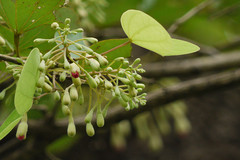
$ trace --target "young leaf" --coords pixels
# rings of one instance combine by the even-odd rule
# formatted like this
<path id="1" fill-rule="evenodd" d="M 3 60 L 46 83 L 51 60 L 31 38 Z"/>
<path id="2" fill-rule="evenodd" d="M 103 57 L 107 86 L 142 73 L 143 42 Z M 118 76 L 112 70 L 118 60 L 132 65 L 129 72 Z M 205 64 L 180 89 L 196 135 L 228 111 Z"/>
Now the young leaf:
<path id="1" fill-rule="evenodd" d="M 17 84 L 14 102 L 15 106 L 16 109 L 19 114 L 22 115 L 28 111 L 31 107 L 33 102 L 33 98 L 37 81 L 39 77 L 39 72 L 38 68 L 40 63 L 40 53 L 39 49 L 35 48 L 30 52 L 30 53 L 24 66 Z"/>
<path id="2" fill-rule="evenodd" d="M 12 113 L 11 113 L 0 127 L 0 140 L 4 138 L 18 123 L 21 120 L 22 116 L 18 114 L 16 110 L 13 110 Z"/>
<path id="3" fill-rule="evenodd" d="M 121 24 L 124 31 L 131 41 L 133 43 L 150 50 L 155 52 L 163 56 L 181 55 L 190 53 L 195 52 L 199 50 L 199 47 L 191 43 L 181 40 L 171 38 L 167 31 L 165 30 L 163 26 L 154 19 L 141 11 L 135 10 L 129 10 L 125 12 L 124 12 L 122 16 L 121 17 Z"/>

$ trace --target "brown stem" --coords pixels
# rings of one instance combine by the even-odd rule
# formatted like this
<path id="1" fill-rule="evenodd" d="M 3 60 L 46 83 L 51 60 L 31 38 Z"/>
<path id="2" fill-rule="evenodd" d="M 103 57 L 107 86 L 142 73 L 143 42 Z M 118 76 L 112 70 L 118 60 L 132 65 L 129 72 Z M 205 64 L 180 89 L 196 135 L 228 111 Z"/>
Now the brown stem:
<path id="1" fill-rule="evenodd" d="M 126 45 L 132 42 L 130 40 L 128 41 L 113 48 L 109 50 L 102 53 L 100 54 L 102 55 L 106 55 L 108 53 L 113 51 Z"/>
<path id="2" fill-rule="evenodd" d="M 20 58 L 19 48 L 19 44 L 20 34 L 19 33 L 15 33 L 14 36 L 15 52 L 18 58 L 19 56 Z"/>

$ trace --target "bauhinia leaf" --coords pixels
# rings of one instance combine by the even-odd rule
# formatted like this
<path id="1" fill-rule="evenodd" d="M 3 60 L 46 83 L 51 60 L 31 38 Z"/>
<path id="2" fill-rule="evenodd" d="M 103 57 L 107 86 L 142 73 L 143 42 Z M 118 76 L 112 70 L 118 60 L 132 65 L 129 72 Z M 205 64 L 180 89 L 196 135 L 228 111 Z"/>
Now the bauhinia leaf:
<path id="1" fill-rule="evenodd" d="M 15 110 L 13 110 L 12 113 L 11 113 L 0 127 L 0 140 L 1 140 L 16 126 L 20 120 L 21 120 L 22 116 L 18 114 L 19 113 Z"/>
<path id="2" fill-rule="evenodd" d="M 22 115 L 28 111 L 31 107 L 33 102 L 33 98 L 37 81 L 39 78 L 39 69 L 38 69 L 40 62 L 40 53 L 39 49 L 35 48 L 30 52 L 30 53 L 24 66 L 17 84 L 14 103 L 17 111 L 20 115 Z"/>
<path id="3" fill-rule="evenodd" d="M 167 56 L 180 55 L 186 54 L 198 51 L 200 48 L 197 46 L 191 43 L 181 40 L 171 38 L 167 31 L 165 30 L 163 26 L 154 19 L 148 15 L 141 11 L 135 10 L 129 10 L 125 12 L 124 12 L 121 18 L 121 24 L 124 31 L 131 41 L 133 43 L 150 50 L 155 52 L 163 56 Z"/>

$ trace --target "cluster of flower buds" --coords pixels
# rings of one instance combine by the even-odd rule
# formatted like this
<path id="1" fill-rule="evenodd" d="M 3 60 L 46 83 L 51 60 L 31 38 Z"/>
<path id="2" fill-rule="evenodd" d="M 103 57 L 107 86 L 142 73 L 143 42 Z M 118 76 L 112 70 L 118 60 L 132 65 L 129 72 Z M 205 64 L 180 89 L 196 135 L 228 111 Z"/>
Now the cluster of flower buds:
<path id="1" fill-rule="evenodd" d="M 35 100 L 49 93 L 53 94 L 56 101 L 61 100 L 62 104 L 62 112 L 69 117 L 69 123 L 67 131 L 69 136 L 74 136 L 76 133 L 76 128 L 74 122 L 72 104 L 76 102 L 84 105 L 84 94 L 82 90 L 83 85 L 89 85 L 89 107 L 85 117 L 86 127 L 86 131 L 89 136 L 93 136 L 95 133 L 92 123 L 93 115 L 96 115 L 97 125 L 99 127 L 104 127 L 104 118 L 106 117 L 108 108 L 113 100 L 117 99 L 122 106 L 127 110 L 138 108 L 139 105 L 146 105 L 146 93 L 138 94 L 144 89 L 145 85 L 137 82 L 143 78 L 138 73 L 146 72 L 141 68 L 140 59 L 136 59 L 130 66 L 129 61 L 122 57 L 119 57 L 112 60 L 108 60 L 106 55 L 94 51 L 82 42 L 86 41 L 92 43 L 96 43 L 98 40 L 92 37 L 81 37 L 76 40 L 72 40 L 69 35 L 83 32 L 82 28 L 70 30 L 70 20 L 68 17 L 65 21 L 64 28 L 61 28 L 57 22 L 52 23 L 51 27 L 56 30 L 57 36 L 52 39 L 35 39 L 34 42 L 39 43 L 46 42 L 51 43 L 55 42 L 57 44 L 52 49 L 45 54 L 41 56 L 41 61 L 39 67 L 40 75 L 37 84 L 35 95 Z M 97 100 L 94 105 L 91 104 L 92 96 L 93 91 L 97 96 Z M 103 107 L 104 101 L 109 102 Z M 110 95 L 112 96 L 106 96 L 106 94 Z"/>

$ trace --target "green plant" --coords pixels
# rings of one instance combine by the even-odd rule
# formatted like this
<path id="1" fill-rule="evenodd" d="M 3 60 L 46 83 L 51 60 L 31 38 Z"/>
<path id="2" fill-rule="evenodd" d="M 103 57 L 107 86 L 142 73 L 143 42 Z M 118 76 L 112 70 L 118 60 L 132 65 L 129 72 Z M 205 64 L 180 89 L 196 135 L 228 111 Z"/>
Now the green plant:
<path id="1" fill-rule="evenodd" d="M 86 127 L 86 131 L 89 136 L 93 136 L 95 132 L 92 123 L 92 118 L 96 112 L 97 127 L 103 127 L 106 115 L 112 101 L 116 98 L 122 106 L 127 110 L 133 109 L 146 104 L 146 93 L 141 93 L 145 86 L 144 84 L 138 82 L 142 78 L 139 73 L 145 72 L 138 57 L 131 65 L 127 59 L 131 54 L 131 42 L 153 51 L 163 56 L 181 55 L 198 51 L 200 49 L 196 45 L 180 40 L 172 39 L 165 29 L 155 20 L 143 12 L 135 10 L 129 10 L 124 13 L 121 18 L 121 24 L 128 38 L 99 41 L 93 37 L 83 37 L 83 28 L 70 29 L 70 19 L 66 18 L 64 24 L 55 22 L 53 14 L 47 15 L 64 4 L 62 0 L 56 0 L 47 2 L 43 1 L 30 1 L 20 0 L 15 2 L 0 0 L 0 14 L 2 17 L 5 25 L 0 28 L 1 33 L 0 44 L 4 46 L 5 53 L 12 52 L 10 55 L 1 55 L 0 58 L 5 62 L 7 72 L 11 73 L 14 78 L 14 82 L 0 93 L 2 99 L 4 98 L 6 90 L 12 87 L 16 84 L 14 103 L 15 108 L 0 128 L 0 139 L 4 138 L 19 122 L 16 137 L 21 140 L 26 138 L 28 113 L 34 103 L 37 104 L 42 97 L 50 94 L 54 97 L 55 101 L 61 100 L 61 108 L 64 114 L 68 116 L 69 122 L 67 131 L 69 136 L 74 136 L 76 133 L 76 128 L 74 123 L 73 112 L 74 102 L 83 105 L 86 101 L 82 89 L 83 86 L 88 88 L 88 106 L 85 117 Z M 49 28 L 50 23 L 52 30 L 43 30 L 46 26 Z M 48 35 L 54 35 L 53 38 Z M 95 43 L 90 46 L 89 43 Z"/>

